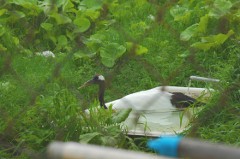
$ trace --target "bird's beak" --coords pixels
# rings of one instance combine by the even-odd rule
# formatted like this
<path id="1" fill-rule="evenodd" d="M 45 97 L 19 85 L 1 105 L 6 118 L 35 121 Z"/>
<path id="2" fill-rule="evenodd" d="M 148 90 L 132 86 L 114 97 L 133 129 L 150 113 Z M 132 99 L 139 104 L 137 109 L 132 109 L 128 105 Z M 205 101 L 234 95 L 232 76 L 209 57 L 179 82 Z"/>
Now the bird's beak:
<path id="1" fill-rule="evenodd" d="M 78 88 L 79 89 L 81 89 L 92 84 L 93 84 L 93 80 L 88 80 L 90 81 L 85 82 L 83 85 Z"/>

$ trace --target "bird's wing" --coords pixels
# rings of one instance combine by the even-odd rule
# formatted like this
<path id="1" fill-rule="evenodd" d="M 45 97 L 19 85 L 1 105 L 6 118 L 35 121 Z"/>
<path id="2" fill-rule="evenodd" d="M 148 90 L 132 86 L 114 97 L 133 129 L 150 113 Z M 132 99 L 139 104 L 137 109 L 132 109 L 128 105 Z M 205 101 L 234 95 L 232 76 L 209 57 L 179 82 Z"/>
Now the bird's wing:
<path id="1" fill-rule="evenodd" d="M 173 92 L 172 95 L 171 102 L 174 106 L 175 105 L 176 108 L 185 108 L 191 105 L 196 102 L 196 99 L 195 99 L 180 92 Z"/>

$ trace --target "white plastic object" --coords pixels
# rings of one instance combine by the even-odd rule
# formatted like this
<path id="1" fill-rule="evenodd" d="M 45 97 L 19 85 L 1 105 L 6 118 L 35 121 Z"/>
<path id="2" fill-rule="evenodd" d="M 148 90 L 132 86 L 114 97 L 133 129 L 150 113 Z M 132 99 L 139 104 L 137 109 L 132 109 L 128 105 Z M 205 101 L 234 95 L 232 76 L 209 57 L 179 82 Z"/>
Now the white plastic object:
<path id="1" fill-rule="evenodd" d="M 195 76 L 190 76 L 190 80 L 202 81 L 207 82 L 218 82 L 221 80 L 217 79 L 210 78 Z"/>
<path id="2" fill-rule="evenodd" d="M 128 150 L 112 148 L 110 147 L 97 146 L 97 145 L 82 144 L 73 142 L 65 142 L 67 143 L 61 142 L 52 142 L 47 148 L 47 155 L 48 159 L 171 159 L 173 158 L 164 157 L 146 153 L 140 152 L 136 152 Z"/>

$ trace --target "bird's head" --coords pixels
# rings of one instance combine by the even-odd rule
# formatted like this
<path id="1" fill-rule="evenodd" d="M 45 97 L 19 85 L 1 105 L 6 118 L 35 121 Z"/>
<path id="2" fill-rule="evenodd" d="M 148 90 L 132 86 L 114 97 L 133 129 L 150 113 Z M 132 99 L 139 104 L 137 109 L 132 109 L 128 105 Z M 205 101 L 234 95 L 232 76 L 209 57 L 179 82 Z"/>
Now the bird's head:
<path id="1" fill-rule="evenodd" d="M 91 79 L 86 82 L 81 86 L 78 88 L 80 89 L 87 86 L 94 84 L 101 84 L 105 82 L 105 79 L 103 75 L 100 75 L 98 74 L 96 75 Z"/>

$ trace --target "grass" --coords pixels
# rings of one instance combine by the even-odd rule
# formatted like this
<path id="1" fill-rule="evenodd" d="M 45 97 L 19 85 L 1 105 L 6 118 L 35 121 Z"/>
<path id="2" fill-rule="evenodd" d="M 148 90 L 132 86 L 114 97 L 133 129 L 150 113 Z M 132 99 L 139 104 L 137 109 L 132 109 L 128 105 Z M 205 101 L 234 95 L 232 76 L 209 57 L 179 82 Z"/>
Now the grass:
<path id="1" fill-rule="evenodd" d="M 122 1 L 117 4 L 112 4 L 106 17 L 102 17 L 105 24 L 109 19 L 115 22 L 106 29 L 111 31 L 99 31 L 103 26 L 95 22 L 97 27 L 80 35 L 86 38 L 97 33 L 107 32 L 106 38 L 108 42 L 114 42 L 122 45 L 126 42 L 133 42 L 147 48 L 149 53 L 142 55 L 132 55 L 130 50 L 117 60 L 114 66 L 110 68 L 103 65 L 99 53 L 90 58 L 86 57 L 76 58 L 73 50 L 87 51 L 90 55 L 96 50 L 87 47 L 83 44 L 79 44 L 72 49 L 59 49 L 63 46 L 56 47 L 54 51 L 56 58 L 47 58 L 36 56 L 33 47 L 51 48 L 53 44 L 40 36 L 40 46 L 31 41 L 32 47 L 24 39 L 25 33 L 6 25 L 4 27 L 11 31 L 4 40 L 0 35 L 3 44 L 11 44 L 11 53 L 1 54 L 0 63 L 0 115 L 0 155 L 6 158 L 29 158 L 29 154 L 24 152 L 43 152 L 48 144 L 53 140 L 84 142 L 141 151 L 149 151 L 145 146 L 147 138 L 131 138 L 121 131 L 117 118 L 125 118 L 108 111 L 101 110 L 97 113 L 92 113 L 89 118 L 82 112 L 86 108 L 97 106 L 97 87 L 88 87 L 80 90 L 76 89 L 96 73 L 102 73 L 107 79 L 106 102 L 117 99 L 134 92 L 152 88 L 161 85 L 188 86 L 189 76 L 194 75 L 217 78 L 221 80 L 221 84 L 214 84 L 198 82 L 192 82 L 192 86 L 199 87 L 210 87 L 217 90 L 205 108 L 198 114 L 198 118 L 192 122 L 193 127 L 185 135 L 209 140 L 215 142 L 222 142 L 239 146 L 240 140 L 239 135 L 239 117 L 238 113 L 240 108 L 239 101 L 239 45 L 233 37 L 220 46 L 206 51 L 196 50 L 192 51 L 188 44 L 179 40 L 179 35 L 185 28 L 186 23 L 179 24 L 174 21 L 167 8 L 163 10 L 164 21 L 150 20 L 149 15 L 159 16 L 159 5 L 155 3 L 148 3 L 144 1 Z M 16 47 L 17 42 L 12 40 L 12 35 L 18 38 L 18 34 L 23 34 L 19 38 L 26 50 Z M 68 47 L 73 47 L 76 41 L 73 37 L 71 43 Z M 65 25 L 61 25 L 55 30 L 61 30 Z M 195 22 L 197 19 L 190 19 L 188 23 Z M 194 12 L 195 16 L 203 14 Z M 42 19 L 41 14 L 37 19 Z M 216 32 L 215 28 L 210 28 Z M 19 31 L 14 33 L 14 29 Z"/>

